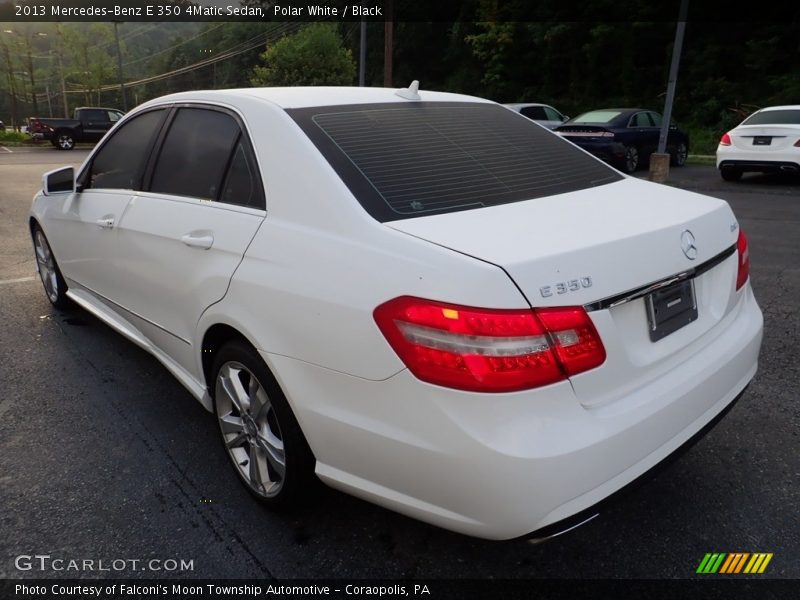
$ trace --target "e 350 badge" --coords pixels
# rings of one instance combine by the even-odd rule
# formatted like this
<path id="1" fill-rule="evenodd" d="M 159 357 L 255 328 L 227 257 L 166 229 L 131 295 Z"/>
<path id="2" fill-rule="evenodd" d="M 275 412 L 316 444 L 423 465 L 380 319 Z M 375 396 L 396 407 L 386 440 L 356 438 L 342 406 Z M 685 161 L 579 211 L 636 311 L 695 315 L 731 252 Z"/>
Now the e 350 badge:
<path id="1" fill-rule="evenodd" d="M 572 292 L 578 291 L 584 288 L 588 288 L 592 286 L 592 276 L 585 276 L 578 279 L 573 279 L 545 286 L 540 287 L 540 293 L 542 297 L 549 297 L 555 294 L 560 295 Z"/>

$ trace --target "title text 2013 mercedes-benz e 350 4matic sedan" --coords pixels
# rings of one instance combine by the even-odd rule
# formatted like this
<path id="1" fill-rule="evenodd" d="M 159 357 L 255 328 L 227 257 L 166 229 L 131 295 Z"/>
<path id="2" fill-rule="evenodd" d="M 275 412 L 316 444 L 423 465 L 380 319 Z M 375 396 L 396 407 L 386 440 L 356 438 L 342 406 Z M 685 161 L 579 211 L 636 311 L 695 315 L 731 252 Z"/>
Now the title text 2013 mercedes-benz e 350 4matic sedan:
<path id="1" fill-rule="evenodd" d="M 149 101 L 122 117 L 73 177 L 72 168 L 47 173 L 30 213 L 30 229 L 45 293 L 57 308 L 72 300 L 154 355 L 218 420 L 223 445 L 239 478 L 253 494 L 272 506 L 286 505 L 307 494 L 315 480 L 444 528 L 486 538 L 506 539 L 562 529 L 697 437 L 738 398 L 756 372 L 763 318 L 751 291 L 747 240 L 725 201 L 629 178 L 539 125 L 493 102 L 461 95 L 418 91 L 415 84 L 402 90 L 354 88 L 284 88 L 186 92 Z"/>

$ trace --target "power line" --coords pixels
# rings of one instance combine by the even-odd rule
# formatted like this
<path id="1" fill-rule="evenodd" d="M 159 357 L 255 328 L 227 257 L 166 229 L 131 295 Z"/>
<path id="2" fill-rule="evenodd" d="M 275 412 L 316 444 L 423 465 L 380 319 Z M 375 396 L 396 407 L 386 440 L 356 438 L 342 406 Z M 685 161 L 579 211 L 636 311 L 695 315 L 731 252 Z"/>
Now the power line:
<path id="1" fill-rule="evenodd" d="M 191 72 L 234 57 L 250 51 L 269 41 L 273 41 L 285 33 L 293 32 L 304 24 L 293 22 L 285 22 L 272 31 L 261 33 L 245 41 L 235 45 L 219 54 L 201 61 L 160 74 L 124 83 L 125 87 L 134 87 L 158 81 Z M 67 90 L 67 93 L 90 93 L 115 90 L 119 88 L 117 84 L 109 84 L 92 89 L 86 88 Z"/>
<path id="2" fill-rule="evenodd" d="M 220 23 L 209 29 L 199 33 L 191 37 L 172 46 L 170 46 L 150 55 L 124 63 L 123 66 L 127 66 L 146 61 L 151 59 L 192 41 L 213 31 L 228 23 Z"/>

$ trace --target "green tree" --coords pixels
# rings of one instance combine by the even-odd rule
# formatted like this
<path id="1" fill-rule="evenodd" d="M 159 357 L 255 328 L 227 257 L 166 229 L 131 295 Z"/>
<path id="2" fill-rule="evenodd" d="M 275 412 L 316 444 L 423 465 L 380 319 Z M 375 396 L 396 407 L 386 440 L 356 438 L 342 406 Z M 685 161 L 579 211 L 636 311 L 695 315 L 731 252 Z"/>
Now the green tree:
<path id="1" fill-rule="evenodd" d="M 339 85 L 350 85 L 354 82 L 356 67 L 351 51 L 345 48 L 334 23 L 315 23 L 290 36 L 285 37 L 272 45 L 261 56 L 263 64 L 254 68 L 251 83 L 255 86 Z"/>

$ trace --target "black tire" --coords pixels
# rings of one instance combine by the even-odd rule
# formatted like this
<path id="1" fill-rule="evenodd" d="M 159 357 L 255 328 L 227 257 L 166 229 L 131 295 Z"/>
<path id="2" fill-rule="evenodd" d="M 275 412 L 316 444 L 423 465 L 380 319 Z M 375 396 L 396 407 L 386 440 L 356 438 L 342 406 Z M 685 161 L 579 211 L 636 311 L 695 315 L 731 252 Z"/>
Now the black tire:
<path id="1" fill-rule="evenodd" d="M 31 231 L 39 275 L 45 291 L 46 296 L 54 307 L 61 310 L 70 308 L 72 302 L 66 295 L 68 287 L 64 279 L 48 241 L 42 229 L 38 224 L 34 224 Z"/>
<path id="2" fill-rule="evenodd" d="M 680 142 L 671 154 L 670 162 L 672 166 L 681 167 L 685 165 L 688 155 L 688 147 L 684 142 Z"/>
<path id="3" fill-rule="evenodd" d="M 231 460 L 235 471 L 250 493 L 271 508 L 280 509 L 305 504 L 312 498 L 313 488 L 319 484 L 314 474 L 315 458 L 287 401 L 277 382 L 256 351 L 243 341 L 232 341 L 222 346 L 215 356 L 212 370 L 213 378 L 209 387 L 213 393 L 215 414 L 223 447 Z M 245 398 L 237 391 L 246 393 Z"/>
<path id="4" fill-rule="evenodd" d="M 75 146 L 75 142 L 73 134 L 67 130 L 57 130 L 54 135 L 55 145 L 57 149 L 65 151 L 72 150 Z"/>
<path id="5" fill-rule="evenodd" d="M 740 169 L 735 167 L 720 167 L 720 173 L 723 180 L 732 182 L 740 180 L 744 172 Z"/>
<path id="6" fill-rule="evenodd" d="M 621 170 L 624 172 L 629 174 L 634 172 L 640 167 L 640 157 L 638 149 L 636 146 L 625 146 L 624 156 L 621 165 Z"/>

